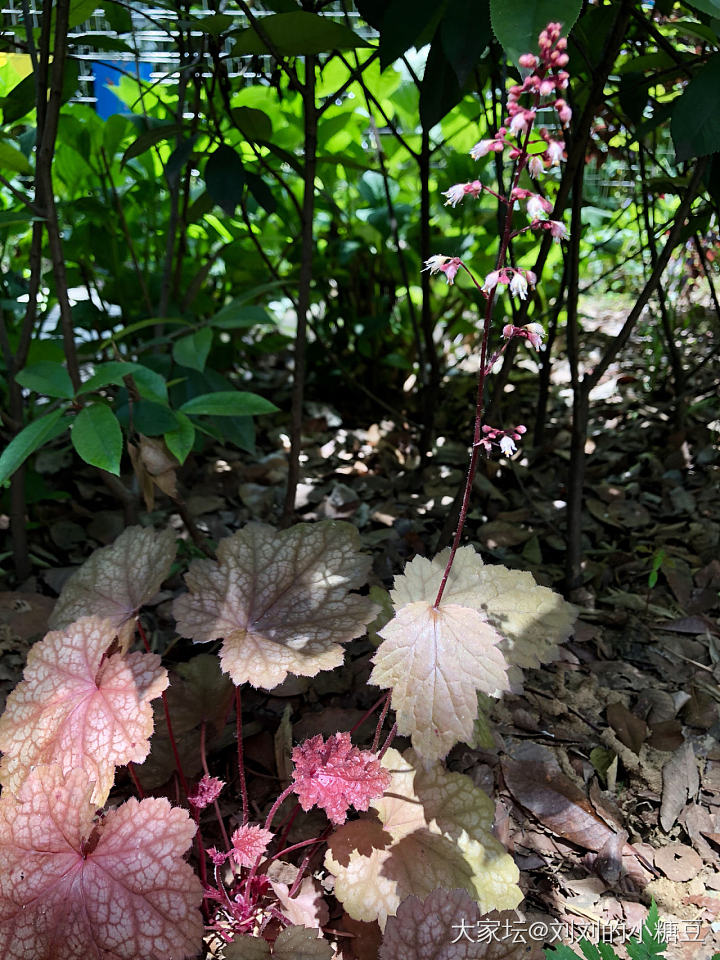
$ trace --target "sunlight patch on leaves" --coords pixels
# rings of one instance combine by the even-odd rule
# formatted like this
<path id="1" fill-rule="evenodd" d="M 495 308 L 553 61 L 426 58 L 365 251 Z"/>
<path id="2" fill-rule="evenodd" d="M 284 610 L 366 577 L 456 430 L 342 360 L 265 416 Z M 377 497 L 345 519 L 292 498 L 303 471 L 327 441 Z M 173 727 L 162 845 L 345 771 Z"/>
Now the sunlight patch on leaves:
<path id="1" fill-rule="evenodd" d="M 486 565 L 470 545 L 457 550 L 441 605 L 454 603 L 484 611 L 490 623 L 504 638 L 501 647 L 511 665 L 523 668 L 534 667 L 550 662 L 559 656 L 559 646 L 571 635 L 577 613 L 576 608 L 551 589 L 537 584 L 529 572 L 509 569 L 499 564 Z M 403 575 L 396 578 L 391 598 L 396 609 L 416 601 L 434 602 L 450 551 L 445 549 L 431 561 L 417 557 L 407 565 Z"/>
<path id="2" fill-rule="evenodd" d="M 0 781 L 5 789 L 16 794 L 34 765 L 51 762 L 60 764 L 64 772 L 80 767 L 95 784 L 91 801 L 99 807 L 106 801 L 114 780 L 115 767 L 130 762 L 142 763 L 149 751 L 149 739 L 153 731 L 153 713 L 149 702 L 159 696 L 168 685 L 168 676 L 157 655 L 136 652 L 125 655 L 112 651 L 116 630 L 110 621 L 89 617 L 77 622 L 68 629 L 49 633 L 31 648 L 22 680 L 8 698 L 6 709 L 0 720 L 0 748 L 4 754 L 0 768 Z"/>
<path id="3" fill-rule="evenodd" d="M 425 601 L 406 604 L 379 633 L 383 640 L 372 660 L 375 666 L 368 681 L 383 688 L 392 688 L 392 706 L 395 711 L 399 733 L 411 735 L 413 747 L 426 759 L 442 759 L 457 742 L 471 739 L 477 712 L 477 689 L 495 697 L 510 688 L 505 658 L 498 646 L 501 638 L 476 609 L 443 602 L 437 610 Z"/>
<path id="4" fill-rule="evenodd" d="M 176 552 L 175 533 L 169 529 L 157 532 L 153 529 L 134 526 L 126 529 L 111 545 L 96 550 L 80 568 L 72 575 L 63 588 L 49 623 L 50 629 L 62 629 L 84 616 L 97 616 L 109 619 L 118 632 L 122 646 L 126 649 L 132 642 L 138 610 L 153 598 L 168 575 Z"/>
<path id="5" fill-rule="evenodd" d="M 372 561 L 360 554 L 357 530 L 347 522 L 323 521 L 313 524 L 300 524 L 280 532 L 265 524 L 252 523 L 218 544 L 218 563 L 210 560 L 194 560 L 185 578 L 190 592 L 176 599 L 174 609 L 179 634 L 200 643 L 224 639 L 220 654 L 221 664 L 237 686 L 245 682 L 270 689 L 281 683 L 289 673 L 307 677 L 338 666 L 343 662 L 342 644 L 361 635 L 378 610 L 369 598 L 348 592 L 364 584 Z"/>
<path id="6" fill-rule="evenodd" d="M 383 929 L 388 916 L 394 916 L 400 903 L 409 896 L 425 897 L 437 888 L 466 890 L 484 912 L 496 909 L 514 909 L 523 898 L 518 884 L 519 872 L 512 859 L 491 832 L 494 804 L 466 775 L 448 772 L 438 766 L 426 771 L 421 761 L 411 749 L 403 755 L 390 748 L 381 762 L 391 775 L 391 782 L 383 798 L 371 802 L 379 820 L 367 814 L 359 820 L 343 825 L 330 838 L 324 865 L 336 878 L 334 893 L 355 920 L 371 921 L 377 919 Z"/>
<path id="7" fill-rule="evenodd" d="M 74 770 L 67 774 L 57 765 L 36 767 L 16 797 L 5 791 L 0 798 L 0 947 L 6 960 L 76 960 L 80 956 L 101 960 L 136 960 L 140 957 L 180 960 L 195 956 L 201 944 L 203 925 L 199 908 L 202 898 L 202 886 L 182 858 L 196 830 L 186 811 L 171 807 L 167 799 L 130 800 L 96 820 L 96 805 L 90 800 L 93 788 L 84 771 Z"/>

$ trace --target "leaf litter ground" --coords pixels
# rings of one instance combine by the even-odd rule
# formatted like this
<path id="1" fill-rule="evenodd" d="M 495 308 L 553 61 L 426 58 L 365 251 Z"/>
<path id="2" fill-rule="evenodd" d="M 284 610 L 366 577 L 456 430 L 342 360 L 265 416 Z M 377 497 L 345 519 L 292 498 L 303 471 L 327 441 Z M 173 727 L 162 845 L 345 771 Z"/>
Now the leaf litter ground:
<path id="1" fill-rule="evenodd" d="M 523 694 L 506 694 L 490 711 L 490 726 L 476 732 L 475 748 L 456 746 L 448 758 L 448 769 L 466 774 L 495 799 L 495 833 L 520 867 L 526 921 L 565 924 L 564 931 L 595 923 L 638 926 L 653 895 L 669 931 L 669 959 L 702 960 L 720 948 L 715 930 L 720 929 L 720 629 L 718 625 L 720 578 L 720 461 L 715 444 L 719 412 L 709 365 L 697 382 L 684 423 L 677 420 L 675 402 L 660 389 L 647 393 L 630 364 L 609 369 L 595 399 L 588 454 L 583 535 L 587 565 L 578 628 L 554 665 L 527 671 Z M 382 603 L 393 578 L 413 556 L 433 556 L 466 466 L 466 448 L 457 424 L 467 424 L 474 379 L 461 371 L 447 383 L 438 423 L 440 437 L 428 467 L 419 475 L 415 432 L 405 424 L 351 412 L 324 399 L 308 403 L 298 511 L 300 520 L 344 519 L 357 526 L 363 548 L 372 558 L 373 601 Z M 539 584 L 560 586 L 564 551 L 562 531 L 569 438 L 562 368 L 556 370 L 555 399 L 543 447 L 509 462 L 487 463 L 478 478 L 467 535 L 486 561 L 531 572 Z M 92 471 L 71 474 L 61 461 L 45 464 L 72 492 L 72 499 L 36 503 L 37 526 L 29 535 L 40 573 L 18 589 L 0 593 L 0 692 L 4 701 L 19 681 L 30 644 L 46 633 L 53 596 L 94 548 L 111 543 L 127 524 Z M 367 684 L 377 639 L 371 624 L 370 638 L 348 643 L 344 667 L 312 677 L 290 677 L 271 694 L 248 690 L 244 741 L 253 817 L 261 819 L 286 780 L 293 745 L 310 737 L 350 729 L 380 692 Z M 226 723 L 232 691 L 208 655 L 189 662 L 195 651 L 174 633 L 171 608 L 193 550 L 171 502 L 162 497 L 150 518 L 158 529 L 170 522 L 184 541 L 169 579 L 150 604 L 149 631 L 172 676 L 168 705 L 177 713 L 176 736 L 188 778 L 201 775 L 201 732 L 214 773 L 232 782 L 233 722 Z M 251 521 L 276 523 L 286 466 L 280 427 L 263 436 L 257 458 L 218 446 L 191 460 L 179 476 L 189 512 L 200 529 L 216 542 Z M 343 958 L 362 960 L 377 957 L 378 927 L 349 919 L 331 897 L 327 926 L 339 932 Z M 156 704 L 156 730 L 150 757 L 138 770 L 144 788 L 177 801 L 169 745 Z M 320 834 L 328 822 L 315 810 L 290 829 L 290 843 Z M 533 384 L 520 363 L 517 389 L 504 400 L 514 413 L 533 400 Z M 111 800 L 120 804 L 134 793 L 128 779 L 118 776 Z M 355 733 L 355 743 L 368 746 L 375 722 L 369 719 Z M 219 800 L 223 816 L 237 810 L 227 795 Z M 292 885 L 293 876 L 277 876 L 274 885 Z M 323 880 L 322 861 L 312 862 L 318 879 Z"/>

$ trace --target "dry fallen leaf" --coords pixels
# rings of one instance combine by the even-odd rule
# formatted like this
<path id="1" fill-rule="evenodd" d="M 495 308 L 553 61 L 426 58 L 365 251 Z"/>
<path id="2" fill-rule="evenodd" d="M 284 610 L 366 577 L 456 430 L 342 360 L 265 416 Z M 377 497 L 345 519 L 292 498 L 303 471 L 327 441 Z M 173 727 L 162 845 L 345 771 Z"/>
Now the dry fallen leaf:
<path id="1" fill-rule="evenodd" d="M 247 681 L 257 687 L 274 688 L 290 673 L 307 677 L 339 666 L 343 660 L 342 644 L 362 634 L 378 610 L 369 598 L 348 592 L 365 583 L 371 560 L 360 554 L 357 530 L 345 522 L 325 521 L 314 524 L 301 524 L 280 532 L 267 525 L 252 523 L 218 544 L 218 562 L 197 559 L 191 565 L 185 580 L 191 592 L 176 599 L 174 609 L 179 633 L 201 643 L 223 638 L 220 661 L 237 686 Z"/>
<path id="2" fill-rule="evenodd" d="M 700 782 L 696 758 L 691 744 L 686 741 L 673 755 L 671 759 L 663 766 L 662 772 L 663 788 L 660 812 L 660 823 L 664 831 L 668 832 L 673 826 L 688 800 L 692 800 L 698 792 Z"/>
<path id="3" fill-rule="evenodd" d="M 0 798 L 0 946 L 5 960 L 75 960 L 80 957 L 96 960 L 137 960 L 142 957 L 181 960 L 195 956 L 202 942 L 203 925 L 199 907 L 202 900 L 202 887 L 183 857 L 196 830 L 186 811 L 172 807 L 166 799 L 129 800 L 98 820 L 91 796 L 94 787 L 81 769 L 66 773 L 57 765 L 36 767 L 16 796 L 5 790 Z"/>
<path id="4" fill-rule="evenodd" d="M 380 820 L 366 815 L 339 828 L 330 838 L 324 864 L 335 877 L 334 893 L 352 918 L 367 921 L 378 920 L 381 929 L 407 896 L 426 896 L 438 888 L 466 890 L 480 905 L 481 910 L 512 909 L 522 900 L 522 894 L 517 884 L 519 873 L 515 864 L 491 832 L 494 804 L 466 775 L 447 772 L 436 764 L 427 772 L 412 749 L 403 755 L 390 748 L 383 758 L 383 765 L 391 774 L 391 783 L 383 797 L 370 803 Z"/>
<path id="5" fill-rule="evenodd" d="M 154 597 L 163 581 L 168 576 L 176 551 L 175 533 L 169 529 L 157 533 L 153 528 L 128 527 L 111 545 L 96 550 L 80 568 L 72 575 L 63 588 L 49 622 L 50 629 L 62 629 L 84 616 L 96 616 L 109 619 L 118 632 L 122 648 L 127 649 L 133 640 L 135 619 L 140 608 Z"/>
<path id="6" fill-rule="evenodd" d="M 92 799 L 97 806 L 103 805 L 113 784 L 116 766 L 131 762 L 142 763 L 149 753 L 149 739 L 153 731 L 153 713 L 149 702 L 159 696 L 168 684 L 167 673 L 158 655 L 136 652 L 125 655 L 111 650 L 116 633 L 111 622 L 93 617 L 80 619 L 68 629 L 50 633 L 31 648 L 22 681 L 9 696 L 6 709 L 0 720 L 0 747 L 4 754 L 0 768 L 0 780 L 6 790 L 16 794 L 35 764 L 57 762 L 65 772 L 80 767 L 95 784 Z"/>

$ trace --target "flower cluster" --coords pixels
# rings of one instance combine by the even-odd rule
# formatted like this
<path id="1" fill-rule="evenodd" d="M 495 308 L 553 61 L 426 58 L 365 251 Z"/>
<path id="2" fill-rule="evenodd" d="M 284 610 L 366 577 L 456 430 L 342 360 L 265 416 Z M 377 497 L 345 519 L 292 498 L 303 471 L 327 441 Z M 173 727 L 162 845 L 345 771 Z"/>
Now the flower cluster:
<path id="1" fill-rule="evenodd" d="M 545 331 L 541 324 L 533 322 L 519 327 L 512 324 L 508 324 L 503 327 L 502 334 L 503 338 L 507 340 L 515 338 L 526 339 L 535 349 L 540 350 L 542 347 L 542 342 L 545 335 Z"/>
<path id="2" fill-rule="evenodd" d="M 490 453 L 493 445 L 498 446 L 503 454 L 508 457 L 517 451 L 516 441 L 519 441 L 527 429 L 524 425 L 519 425 L 511 430 L 504 430 L 484 425 L 482 428 L 483 437 L 478 441 L 477 445 L 483 447 L 487 453 Z"/>
<path id="3" fill-rule="evenodd" d="M 528 288 L 534 288 L 536 281 L 536 275 L 530 270 L 520 270 L 513 268 L 508 267 L 493 271 L 486 276 L 482 292 L 489 296 L 495 288 L 501 286 L 508 286 L 511 294 L 516 295 L 523 300 L 527 299 Z"/>
<path id="4" fill-rule="evenodd" d="M 533 271 L 512 265 L 511 240 L 527 231 L 547 232 L 555 242 L 567 239 L 568 231 L 562 221 L 551 219 L 555 204 L 531 184 L 544 171 L 560 164 L 566 154 L 564 141 L 553 138 L 544 127 L 531 139 L 540 109 L 553 109 L 562 128 L 570 124 L 572 112 L 563 94 L 569 83 L 567 40 L 561 36 L 561 24 L 552 21 L 539 35 L 538 54 L 526 53 L 519 58 L 522 82 L 514 85 L 508 90 L 507 113 L 503 125 L 492 137 L 478 141 L 469 152 L 475 161 L 492 153 L 505 155 L 514 165 L 509 193 L 503 197 L 477 179 L 452 185 L 443 192 L 446 206 L 454 208 L 468 197 L 477 199 L 486 191 L 507 208 L 495 269 L 490 271 L 481 282 L 462 258 L 437 254 L 426 260 L 423 268 L 432 274 L 444 273 L 448 285 L 452 285 L 459 270 L 463 268 L 487 301 L 481 372 L 481 379 L 492 371 L 493 365 L 505 349 L 505 344 L 488 358 L 486 350 L 495 297 L 502 288 L 525 302 L 538 281 Z M 489 453 L 495 445 L 507 457 L 517 451 L 516 443 L 526 431 L 523 425 L 508 431 L 482 426 L 482 438 L 474 445 Z M 503 340 L 524 339 L 536 350 L 542 349 L 545 331 L 538 322 L 522 326 L 506 323 L 502 331 Z M 523 204 L 529 222 L 526 226 L 514 228 L 513 215 L 515 208 Z M 531 188 L 519 185 L 523 173 L 529 174 Z M 482 403 L 478 409 L 478 425 L 482 416 Z"/>
<path id="5" fill-rule="evenodd" d="M 461 259 L 457 257 L 450 257 L 443 255 L 435 255 L 426 260 L 424 270 L 429 270 L 431 275 L 441 271 L 445 274 L 447 283 L 452 286 L 454 279 L 459 269 L 463 264 Z"/>

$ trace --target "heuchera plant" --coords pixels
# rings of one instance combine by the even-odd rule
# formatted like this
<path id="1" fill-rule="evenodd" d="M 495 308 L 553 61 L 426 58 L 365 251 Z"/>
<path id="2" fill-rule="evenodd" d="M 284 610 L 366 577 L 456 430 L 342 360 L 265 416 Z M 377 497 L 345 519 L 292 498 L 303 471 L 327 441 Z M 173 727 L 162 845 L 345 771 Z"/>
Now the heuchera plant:
<path id="1" fill-rule="evenodd" d="M 179 960 L 195 956 L 203 946 L 232 945 L 233 956 L 340 958 L 343 949 L 322 933 L 330 914 L 321 888 L 307 870 L 325 844 L 325 871 L 334 878 L 333 893 L 353 920 L 389 924 L 380 957 L 394 957 L 420 934 L 427 916 L 450 918 L 458 905 L 481 912 L 513 910 L 522 898 L 515 864 L 492 833 L 494 803 L 466 776 L 446 770 L 443 760 L 457 742 L 475 743 L 486 725 L 482 713 L 489 699 L 522 685 L 521 669 L 551 661 L 572 629 L 574 609 L 526 573 L 484 563 L 471 546 L 459 546 L 479 458 L 498 448 L 506 457 L 514 453 L 525 428 L 501 429 L 483 423 L 485 380 L 513 337 L 539 350 L 544 332 L 538 324 L 503 326 L 504 345 L 489 355 L 493 308 L 500 289 L 525 299 L 538 278 L 512 261 L 511 239 L 528 229 L 566 236 L 546 197 L 519 184 L 526 171 L 534 179 L 561 161 L 565 145 L 543 130 L 533 139 L 538 111 L 547 103 L 565 127 L 569 121 L 565 43 L 558 24 L 549 24 L 539 37 L 540 54 L 520 57 L 525 80 L 509 90 L 507 125 L 472 149 L 475 160 L 491 153 L 505 154 L 513 165 L 510 193 L 504 198 L 476 179 L 444 191 L 449 206 L 490 193 L 507 209 L 496 266 L 481 282 L 461 258 L 433 255 L 425 267 L 452 282 L 460 269 L 468 274 L 486 302 L 474 437 L 459 522 L 452 547 L 431 560 L 416 557 L 394 581 L 391 617 L 382 624 L 377 603 L 356 591 L 366 584 L 371 561 L 361 553 L 358 532 L 348 523 L 325 521 L 281 531 L 254 522 L 219 543 L 216 560 L 194 560 L 186 575 L 188 591 L 173 603 L 178 633 L 198 643 L 219 643 L 219 658 L 204 653 L 177 667 L 172 681 L 148 642 L 139 615 L 168 574 L 175 556 L 174 534 L 136 527 L 127 529 L 112 546 L 98 550 L 68 582 L 55 608 L 50 633 L 31 650 L 23 680 L 10 696 L 0 724 L 0 947 L 8 960 L 138 960 Z M 380 639 L 369 681 L 387 691 L 367 714 L 380 711 L 375 736 L 367 749 L 353 743 L 351 730 L 312 738 L 292 749 L 290 780 L 260 820 L 252 823 L 243 752 L 242 685 L 273 690 L 290 676 L 310 677 L 343 664 L 343 645 L 366 632 L 369 624 Z M 238 762 L 237 779 L 228 784 L 208 769 L 207 738 L 223 730 L 234 700 Z M 161 786 L 168 777 L 148 767 L 151 735 L 173 755 L 177 800 L 146 797 L 143 784 Z M 298 813 L 316 806 L 330 821 L 318 837 L 291 842 L 288 836 Z M 118 767 L 126 766 L 139 796 L 105 810 Z M 524 202 L 529 224 L 515 229 L 512 211 Z M 390 745 L 397 733 L 409 736 L 413 747 L 401 753 Z M 380 735 L 390 708 L 396 718 L 383 744 Z M 183 857 L 193 841 L 197 877 Z M 275 818 L 289 799 L 291 810 L 279 827 Z M 146 652 L 129 651 L 137 630 Z"/>

